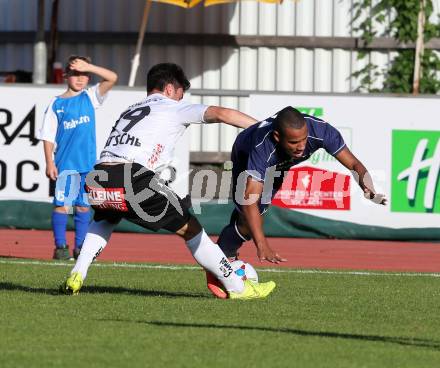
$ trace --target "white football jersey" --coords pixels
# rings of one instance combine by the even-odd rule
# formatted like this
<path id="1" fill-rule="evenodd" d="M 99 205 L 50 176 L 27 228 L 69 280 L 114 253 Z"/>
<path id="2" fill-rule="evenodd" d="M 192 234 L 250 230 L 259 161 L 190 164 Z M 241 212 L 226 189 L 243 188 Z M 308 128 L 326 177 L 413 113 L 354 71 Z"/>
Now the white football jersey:
<path id="1" fill-rule="evenodd" d="M 101 154 L 98 162 L 136 162 L 152 171 L 159 172 L 169 165 L 172 159 L 175 146 L 178 139 L 182 136 L 189 124 L 204 122 L 203 118 L 208 105 L 194 104 L 182 101 L 176 101 L 161 94 L 152 94 L 142 101 L 131 106 L 123 112 L 116 122 Z"/>

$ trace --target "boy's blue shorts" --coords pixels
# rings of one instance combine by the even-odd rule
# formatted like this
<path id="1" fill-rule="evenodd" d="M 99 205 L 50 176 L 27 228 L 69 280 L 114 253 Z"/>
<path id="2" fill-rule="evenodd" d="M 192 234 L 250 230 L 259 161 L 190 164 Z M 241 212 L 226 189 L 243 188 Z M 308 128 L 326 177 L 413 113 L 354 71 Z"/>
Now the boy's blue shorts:
<path id="1" fill-rule="evenodd" d="M 88 196 L 85 190 L 85 180 L 88 173 L 79 173 L 74 171 L 68 170 L 64 170 L 58 177 L 56 181 L 55 192 L 53 203 L 56 206 L 72 206 L 89 207 Z"/>

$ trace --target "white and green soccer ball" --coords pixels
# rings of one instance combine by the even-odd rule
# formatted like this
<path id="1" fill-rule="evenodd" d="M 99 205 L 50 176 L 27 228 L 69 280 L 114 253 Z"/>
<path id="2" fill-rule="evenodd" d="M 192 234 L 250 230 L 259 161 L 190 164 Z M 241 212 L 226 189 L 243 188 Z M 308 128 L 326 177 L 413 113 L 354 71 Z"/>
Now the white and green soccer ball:
<path id="1" fill-rule="evenodd" d="M 241 260 L 236 260 L 231 262 L 231 265 L 235 273 L 239 276 L 244 280 L 248 279 L 249 280 L 253 282 L 258 282 L 258 275 L 254 267 L 250 264 Z"/>

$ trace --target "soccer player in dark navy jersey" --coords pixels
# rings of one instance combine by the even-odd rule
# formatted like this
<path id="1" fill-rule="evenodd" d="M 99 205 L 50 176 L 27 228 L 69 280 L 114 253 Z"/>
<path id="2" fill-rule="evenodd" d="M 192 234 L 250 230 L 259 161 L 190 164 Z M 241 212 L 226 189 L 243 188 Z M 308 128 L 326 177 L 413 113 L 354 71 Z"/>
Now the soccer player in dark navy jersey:
<path id="1" fill-rule="evenodd" d="M 283 179 L 283 174 L 288 172 L 291 167 L 308 159 L 316 150 L 323 148 L 334 157 L 346 147 L 345 143 L 339 131 L 329 124 L 322 120 L 308 115 L 304 115 L 292 108 L 288 107 L 280 112 L 281 116 L 288 113 L 296 114 L 299 121 L 293 120 L 287 131 L 275 129 L 276 123 L 276 115 L 241 132 L 235 141 L 232 151 L 234 190 L 239 177 L 250 176 L 252 180 L 262 183 L 266 182 L 266 175 L 270 175 L 277 171 L 279 175 L 269 179 L 274 180 L 269 201 L 264 201 L 264 195 L 259 205 L 261 212 L 267 209 L 273 196 L 281 186 Z M 241 204 L 236 201 L 237 195 L 234 195 L 234 202 L 240 210 Z M 296 133 L 292 139 L 285 134 L 290 132 Z"/>
<path id="2" fill-rule="evenodd" d="M 378 204 L 386 205 L 386 199 L 384 195 L 375 193 L 371 177 L 364 165 L 351 153 L 338 130 L 323 120 L 301 113 L 292 107 L 286 107 L 275 115 L 242 131 L 237 137 L 232 149 L 231 158 L 233 165 L 232 173 L 234 209 L 229 223 L 222 231 L 218 240 L 219 246 L 228 257 L 232 259 L 236 258 L 238 249 L 242 246 L 243 242 L 252 239 L 255 243 L 260 261 L 267 261 L 277 263 L 285 261 L 282 257 L 269 246 L 263 231 L 263 214 L 268 208 L 275 194 L 281 186 L 285 175 L 290 168 L 306 160 L 316 151 L 321 148 L 325 150 L 352 172 L 362 190 L 367 198 Z M 207 273 L 208 287 L 215 296 L 224 297 L 223 292 L 214 279 Z"/>

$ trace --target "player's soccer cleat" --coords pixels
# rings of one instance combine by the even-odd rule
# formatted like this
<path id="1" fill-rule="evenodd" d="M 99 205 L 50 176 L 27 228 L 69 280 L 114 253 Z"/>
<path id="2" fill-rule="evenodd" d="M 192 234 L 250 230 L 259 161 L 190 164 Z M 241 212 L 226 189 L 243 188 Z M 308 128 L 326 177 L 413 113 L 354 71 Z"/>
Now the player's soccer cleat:
<path id="1" fill-rule="evenodd" d="M 239 299 L 244 300 L 264 298 L 268 296 L 275 288 L 276 286 L 275 282 L 271 281 L 262 283 L 255 283 L 249 280 L 244 280 L 245 290 L 241 293 L 229 292 L 229 299 Z"/>
<path id="2" fill-rule="evenodd" d="M 206 274 L 207 286 L 211 293 L 216 297 L 222 299 L 224 299 L 228 298 L 228 295 L 220 281 L 211 273 L 210 272 L 205 270 Z M 230 262 L 236 261 L 238 258 L 238 254 L 237 252 L 237 256 L 228 258 Z"/>
<path id="3" fill-rule="evenodd" d="M 67 279 L 60 287 L 60 291 L 66 294 L 74 294 L 72 295 L 78 294 L 83 284 L 83 279 L 80 273 L 78 272 L 73 272 Z"/>
<path id="4" fill-rule="evenodd" d="M 68 260 L 71 258 L 69 253 L 69 249 L 67 245 L 63 247 L 58 247 L 54 249 L 53 259 L 56 260 Z"/>
<path id="5" fill-rule="evenodd" d="M 225 299 L 228 298 L 228 294 L 224 289 L 223 285 L 220 282 L 213 274 L 208 271 L 206 271 L 207 286 L 211 293 L 216 297 L 221 299 Z"/>
<path id="6" fill-rule="evenodd" d="M 73 257 L 76 261 L 77 260 L 80 254 L 81 250 L 81 248 L 76 247 L 77 248 L 74 248 L 73 253 Z"/>

